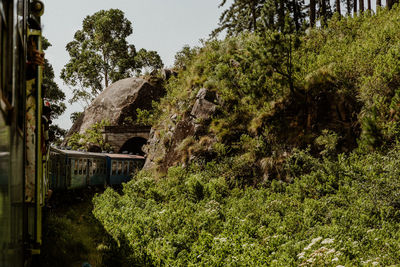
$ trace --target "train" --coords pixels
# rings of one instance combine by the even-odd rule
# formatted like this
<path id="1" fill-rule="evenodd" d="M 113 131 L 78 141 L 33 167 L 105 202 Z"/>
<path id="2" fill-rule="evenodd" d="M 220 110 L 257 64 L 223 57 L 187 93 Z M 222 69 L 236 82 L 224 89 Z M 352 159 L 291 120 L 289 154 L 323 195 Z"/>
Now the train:
<path id="1" fill-rule="evenodd" d="M 135 155 L 104 153 L 96 153 L 55 148 L 50 146 L 48 137 L 49 121 L 49 108 L 43 98 L 43 69 L 44 61 L 42 45 L 42 37 L 41 18 L 45 7 L 42 1 L 36 0 L 0 0 L 0 263 L 0 267 L 38 266 L 40 250 L 42 242 L 42 215 L 43 209 L 52 190 L 67 190 L 91 186 L 103 186 L 120 184 L 129 180 L 135 172 L 144 165 L 144 157 Z"/>
<path id="2" fill-rule="evenodd" d="M 100 153 L 81 151 L 77 151 L 52 147 L 50 149 L 50 156 L 48 166 L 48 187 L 52 190 L 67 190 L 83 188 L 89 186 L 110 186 L 117 185 L 129 181 L 134 174 L 143 167 L 145 160 L 144 156 L 128 154 Z"/>
<path id="3" fill-rule="evenodd" d="M 31 266 L 35 255 L 39 255 L 42 236 L 41 220 L 42 216 L 42 209 L 46 195 L 45 177 L 47 165 L 48 149 L 44 132 L 46 122 L 43 118 L 43 108 L 42 85 L 43 69 L 42 34 L 40 18 L 44 11 L 44 5 L 41 1 L 33 0 L 0 0 L 0 266 Z"/>

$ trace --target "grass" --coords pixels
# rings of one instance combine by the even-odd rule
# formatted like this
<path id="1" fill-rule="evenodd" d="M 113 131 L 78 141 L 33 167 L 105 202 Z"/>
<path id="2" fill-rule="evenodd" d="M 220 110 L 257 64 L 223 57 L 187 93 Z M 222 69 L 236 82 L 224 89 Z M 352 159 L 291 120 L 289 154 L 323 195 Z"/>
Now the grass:
<path id="1" fill-rule="evenodd" d="M 67 267 L 72 266 L 80 266 L 85 262 L 90 263 L 92 267 L 107 266 L 123 266 L 123 256 L 119 254 L 117 245 L 104 230 L 102 226 L 92 214 L 92 199 L 98 190 L 86 189 L 62 192 L 55 192 L 45 212 L 43 226 L 43 238 L 42 253 L 40 259 L 40 265 L 44 267 L 49 266 Z"/>

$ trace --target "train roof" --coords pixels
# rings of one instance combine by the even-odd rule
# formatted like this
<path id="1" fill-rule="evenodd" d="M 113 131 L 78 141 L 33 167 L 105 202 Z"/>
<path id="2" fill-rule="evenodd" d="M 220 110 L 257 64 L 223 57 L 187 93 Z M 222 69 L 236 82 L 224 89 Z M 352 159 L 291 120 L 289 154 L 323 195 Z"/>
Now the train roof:
<path id="1" fill-rule="evenodd" d="M 108 158 L 109 157 L 112 159 L 121 159 L 123 158 L 128 159 L 126 158 L 131 159 L 144 159 L 144 157 L 142 156 L 137 155 L 123 154 L 111 154 L 107 153 L 105 154 Z"/>
<path id="2" fill-rule="evenodd" d="M 57 147 L 51 147 L 51 151 L 62 154 L 78 156 L 85 157 L 83 156 L 96 157 L 108 157 L 112 159 L 144 159 L 144 156 L 126 154 L 122 154 L 104 153 L 89 152 L 81 151 L 70 150 L 55 148 Z"/>

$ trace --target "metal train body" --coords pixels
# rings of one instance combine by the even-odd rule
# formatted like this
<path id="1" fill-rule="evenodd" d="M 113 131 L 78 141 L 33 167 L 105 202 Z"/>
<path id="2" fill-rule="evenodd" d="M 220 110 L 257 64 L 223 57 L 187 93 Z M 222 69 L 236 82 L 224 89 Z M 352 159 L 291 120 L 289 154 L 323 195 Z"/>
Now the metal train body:
<path id="1" fill-rule="evenodd" d="M 43 138 L 42 108 L 43 104 L 41 82 L 42 84 L 42 67 L 35 65 L 28 60 L 28 54 L 34 50 L 41 51 L 41 38 L 40 17 L 43 12 L 44 7 L 42 2 L 34 0 L 0 0 L 0 266 L 29 266 L 32 255 L 40 253 L 39 249 L 41 242 L 41 212 L 45 197 L 46 191 L 44 176 L 46 172 L 46 149 Z"/>
<path id="2" fill-rule="evenodd" d="M 136 155 L 120 154 L 113 154 L 86 152 L 66 150 L 50 148 L 49 175 L 50 188 L 54 190 L 72 189 L 81 188 L 88 186 L 109 185 L 114 185 L 129 181 L 133 174 L 144 165 L 144 157 Z"/>

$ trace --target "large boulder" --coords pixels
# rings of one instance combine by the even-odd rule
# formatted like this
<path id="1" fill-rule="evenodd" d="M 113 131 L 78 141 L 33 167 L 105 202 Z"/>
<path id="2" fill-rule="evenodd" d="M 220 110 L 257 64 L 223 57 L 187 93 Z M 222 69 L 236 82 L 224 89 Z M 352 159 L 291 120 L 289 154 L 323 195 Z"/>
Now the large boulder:
<path id="1" fill-rule="evenodd" d="M 129 121 L 135 120 L 137 117 L 136 109 L 148 110 L 152 108 L 152 101 L 157 101 L 165 94 L 165 90 L 162 84 L 162 80 L 153 78 L 147 79 L 134 77 L 132 78 L 128 78 L 115 82 L 98 95 L 88 108 L 84 112 L 75 122 L 69 131 L 66 140 L 71 135 L 76 132 L 83 134 L 85 130 L 89 128 L 94 124 L 105 120 L 109 121 L 111 125 L 121 125 Z"/>
<path id="2" fill-rule="evenodd" d="M 205 135 L 208 125 L 216 111 L 218 106 L 221 104 L 219 98 L 215 93 L 204 88 L 201 88 L 196 96 L 195 101 L 190 112 L 186 112 L 179 120 L 177 114 L 173 114 L 169 120 L 162 122 L 157 128 L 153 128 L 146 146 L 144 148 L 146 155 L 146 161 L 144 167 L 144 169 L 150 170 L 156 168 L 162 172 L 166 172 L 168 168 L 182 162 L 182 151 L 178 151 L 181 144 L 187 140 L 192 138 L 194 139 L 190 142 L 199 143 L 199 138 Z M 209 139 L 211 143 L 202 145 L 208 146 L 215 141 L 212 135 Z"/>

